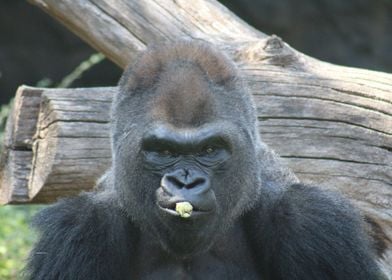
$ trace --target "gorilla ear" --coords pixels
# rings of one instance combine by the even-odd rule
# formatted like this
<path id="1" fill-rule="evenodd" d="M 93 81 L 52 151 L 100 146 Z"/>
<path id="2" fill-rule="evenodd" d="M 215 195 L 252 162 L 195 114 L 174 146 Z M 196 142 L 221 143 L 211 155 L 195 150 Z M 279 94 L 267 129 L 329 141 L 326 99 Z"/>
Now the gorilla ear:
<path id="1" fill-rule="evenodd" d="M 133 65 L 129 66 L 123 75 L 120 81 L 120 86 L 128 90 L 146 90 L 154 85 L 165 67 L 172 63 L 184 61 L 192 63 L 200 67 L 203 72 L 204 72 L 211 82 L 224 87 L 231 88 L 235 79 L 238 75 L 236 67 L 230 59 L 218 51 L 212 45 L 202 41 L 192 40 L 183 40 L 174 43 L 169 42 L 159 46 L 157 45 L 149 47 Z"/>

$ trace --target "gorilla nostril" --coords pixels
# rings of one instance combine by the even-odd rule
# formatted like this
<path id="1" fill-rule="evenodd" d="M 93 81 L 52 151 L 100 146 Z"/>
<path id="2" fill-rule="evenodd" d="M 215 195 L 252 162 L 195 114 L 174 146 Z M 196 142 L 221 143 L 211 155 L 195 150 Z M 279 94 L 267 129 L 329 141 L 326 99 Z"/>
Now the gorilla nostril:
<path id="1" fill-rule="evenodd" d="M 185 183 L 181 180 L 175 176 L 167 176 L 167 181 L 173 186 L 177 188 L 183 188 L 185 185 Z"/>
<path id="2" fill-rule="evenodd" d="M 185 185 L 185 188 L 190 189 L 200 186 L 206 183 L 206 179 L 202 178 L 197 178 L 190 183 Z"/>

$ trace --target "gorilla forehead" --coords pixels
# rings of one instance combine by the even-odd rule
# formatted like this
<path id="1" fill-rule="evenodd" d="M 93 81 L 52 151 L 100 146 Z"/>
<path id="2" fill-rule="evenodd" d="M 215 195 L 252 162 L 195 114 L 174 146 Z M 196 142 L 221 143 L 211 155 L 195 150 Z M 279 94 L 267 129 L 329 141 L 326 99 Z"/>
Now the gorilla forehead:
<path id="1" fill-rule="evenodd" d="M 196 127 L 215 119 L 214 98 L 211 88 L 213 87 L 207 77 L 198 66 L 191 62 L 177 61 L 166 66 L 156 85 L 156 89 L 155 95 L 152 99 L 151 114 L 155 120 L 160 120 L 178 127 Z"/>

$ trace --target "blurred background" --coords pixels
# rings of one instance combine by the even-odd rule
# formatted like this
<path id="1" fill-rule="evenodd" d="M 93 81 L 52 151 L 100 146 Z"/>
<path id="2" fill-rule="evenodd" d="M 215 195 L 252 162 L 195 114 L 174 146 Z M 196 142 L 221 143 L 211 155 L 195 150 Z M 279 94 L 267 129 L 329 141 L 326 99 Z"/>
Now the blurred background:
<path id="1" fill-rule="evenodd" d="M 392 72 L 392 0 L 223 0 L 223 4 L 254 27 L 267 34 L 276 34 L 296 49 L 306 54 L 331 63 L 387 72 Z M 73 34 L 36 7 L 23 0 L 1 0 L 0 9 L 0 139 L 9 109 L 9 104 L 18 86 L 24 84 L 35 86 L 56 87 L 110 86 L 116 84 L 121 74 L 121 69 L 103 57 Z M 31 217 L 43 206 L 0 206 L 0 280 L 19 279 L 18 272 L 22 267 L 35 236 L 29 228 Z"/>

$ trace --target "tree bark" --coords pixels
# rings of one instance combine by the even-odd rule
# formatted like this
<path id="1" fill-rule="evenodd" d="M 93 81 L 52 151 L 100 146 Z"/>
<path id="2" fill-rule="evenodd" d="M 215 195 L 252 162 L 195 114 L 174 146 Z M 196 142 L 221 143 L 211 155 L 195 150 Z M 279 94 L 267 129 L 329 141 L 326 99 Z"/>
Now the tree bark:
<path id="1" fill-rule="evenodd" d="M 338 189 L 355 203 L 371 221 L 380 255 L 380 264 L 392 276 L 392 137 L 392 75 L 383 73 L 334 65 L 311 58 L 293 49 L 275 36 L 270 37 L 250 27 L 224 7 L 212 0 L 187 1 L 183 0 L 133 0 L 92 0 L 88 1 L 54 0 L 29 0 L 38 5 L 123 68 L 148 44 L 179 38 L 198 38 L 213 43 L 236 61 L 256 101 L 262 139 L 280 154 L 283 159 L 301 180 L 327 188 Z M 82 189 L 92 188 L 96 179 L 110 163 L 110 150 L 108 136 L 108 108 L 114 89 L 95 89 L 63 90 L 32 90 L 41 93 L 42 103 L 39 116 L 38 132 L 30 139 L 35 143 L 21 151 L 31 151 L 24 162 L 17 152 L 21 152 L 19 146 L 8 145 L 2 171 L 0 196 L 3 202 L 52 201 L 58 197 L 75 193 Z M 18 131 L 17 121 L 11 117 L 9 126 L 13 132 Z M 13 115 L 18 115 L 20 110 L 16 105 Z M 34 158 L 31 166 L 29 156 Z M 17 177 L 24 172 L 30 174 Z M 24 168 L 19 165 L 26 161 Z"/>

